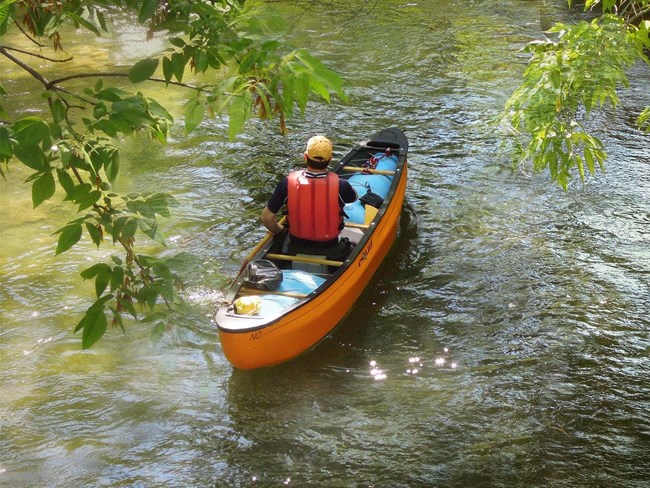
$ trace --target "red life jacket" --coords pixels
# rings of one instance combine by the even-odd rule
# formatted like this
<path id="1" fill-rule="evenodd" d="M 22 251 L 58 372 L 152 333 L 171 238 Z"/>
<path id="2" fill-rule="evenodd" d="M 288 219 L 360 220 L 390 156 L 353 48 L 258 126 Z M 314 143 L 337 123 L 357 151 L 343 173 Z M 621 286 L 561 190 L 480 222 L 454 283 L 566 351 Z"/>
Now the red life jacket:
<path id="1" fill-rule="evenodd" d="M 340 231 L 340 227 L 343 219 L 339 202 L 339 178 L 337 174 L 328 171 L 325 177 L 307 177 L 303 171 L 294 171 L 288 175 L 288 195 L 287 203 L 290 234 L 298 238 L 316 241 L 328 241 L 337 237 Z"/>

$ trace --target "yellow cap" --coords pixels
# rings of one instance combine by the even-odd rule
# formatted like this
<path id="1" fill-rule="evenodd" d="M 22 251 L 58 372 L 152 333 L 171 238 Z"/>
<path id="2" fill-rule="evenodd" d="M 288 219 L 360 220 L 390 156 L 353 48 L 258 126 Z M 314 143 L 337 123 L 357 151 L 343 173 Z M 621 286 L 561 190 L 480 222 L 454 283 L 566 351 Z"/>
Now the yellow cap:
<path id="1" fill-rule="evenodd" d="M 305 155 L 312 160 L 322 162 L 330 161 L 332 158 L 332 144 L 330 140 L 323 136 L 315 136 L 308 139 Z"/>

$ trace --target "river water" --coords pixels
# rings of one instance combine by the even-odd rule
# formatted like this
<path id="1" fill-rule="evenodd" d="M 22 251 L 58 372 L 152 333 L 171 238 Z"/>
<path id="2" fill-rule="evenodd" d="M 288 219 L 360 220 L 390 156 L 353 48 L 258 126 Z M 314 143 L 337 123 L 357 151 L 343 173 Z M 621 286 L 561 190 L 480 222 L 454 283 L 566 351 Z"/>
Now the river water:
<path id="1" fill-rule="evenodd" d="M 563 192 L 545 177 L 512 173 L 493 122 L 519 79 L 526 59 L 519 50 L 552 21 L 572 18 L 562 5 L 548 6 L 536 0 L 471 2 L 424 0 L 416 2 L 297 2 L 285 9 L 296 44 L 311 49 L 348 80 L 350 104 L 311 105 L 304 119 L 292 120 L 290 136 L 281 137 L 272 126 L 253 120 L 235 143 L 226 141 L 224 120 L 208 121 L 188 139 L 178 127 L 168 147 L 159 147 L 143 139 L 124 141 L 125 156 L 119 191 L 168 191 L 180 202 L 165 225 L 169 246 L 160 253 L 179 254 L 187 307 L 159 342 L 152 343 L 147 325 L 129 325 L 125 335 L 113 329 L 91 351 L 81 351 L 80 338 L 71 332 L 93 297 L 91 287 L 74 276 L 89 264 L 90 243 L 56 258 L 53 232 L 74 215 L 59 198 L 33 211 L 23 171 L 13 168 L 7 182 L 0 182 L 0 486 L 161 486 L 494 487 L 646 487 L 650 481 L 650 139 L 631 127 L 640 106 L 650 104 L 647 66 L 631 70 L 631 86 L 618 110 L 599 114 L 591 120 L 610 150 L 606 173 Z M 298 162 L 307 136 L 320 131 L 332 137 L 338 155 L 379 127 L 402 126 L 411 141 L 410 179 L 400 235 L 388 259 L 339 329 L 315 350 L 283 366 L 256 372 L 234 371 L 222 354 L 212 314 L 224 287 L 263 231 L 256 219 L 278 178 Z M 156 43 L 143 44 L 143 32 L 123 25 L 99 44 L 80 36 L 69 46 L 87 60 L 127 64 Z M 28 93 L 36 87 L 2 63 L 3 85 Z M 105 246 L 94 254 L 106 258 L 118 250 Z M 154 93 L 175 107 L 174 93 Z"/>

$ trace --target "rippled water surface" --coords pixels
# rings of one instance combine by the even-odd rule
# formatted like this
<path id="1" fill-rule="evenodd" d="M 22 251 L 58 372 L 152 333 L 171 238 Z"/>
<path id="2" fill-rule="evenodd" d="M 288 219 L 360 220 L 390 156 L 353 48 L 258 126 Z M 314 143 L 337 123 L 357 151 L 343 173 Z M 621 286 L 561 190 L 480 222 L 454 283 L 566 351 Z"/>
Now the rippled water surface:
<path id="1" fill-rule="evenodd" d="M 235 143 L 226 142 L 224 121 L 208 121 L 189 139 L 178 133 L 166 148 L 140 140 L 127 142 L 120 191 L 163 189 L 180 201 L 166 228 L 170 244 L 164 253 L 181 254 L 188 309 L 157 345 L 151 343 L 146 325 L 130 325 L 125 336 L 113 329 L 92 351 L 80 351 L 80 338 L 70 332 L 91 300 L 92 288 L 74 276 L 88 265 L 90 245 L 55 258 L 53 232 L 74 215 L 59 199 L 32 212 L 29 190 L 19 184 L 28 176 L 16 168 L 0 187 L 0 486 L 351 486 L 400 487 L 433 486 L 646 487 L 650 481 L 650 140 L 631 127 L 641 105 L 650 104 L 647 66 L 632 70 L 632 85 L 618 111 L 599 114 L 592 121 L 611 151 L 607 173 L 563 193 L 545 178 L 512 173 L 492 122 L 520 77 L 526 59 L 519 50 L 551 20 L 569 20 L 567 11 L 535 1 L 454 2 L 432 0 L 416 2 L 301 2 L 286 8 L 296 44 L 313 50 L 348 80 L 350 103 L 311 107 L 285 139 L 272 126 L 253 121 Z M 317 349 L 286 365 L 258 372 L 234 371 L 222 354 L 212 316 L 221 291 L 263 231 L 257 218 L 277 179 L 298 162 L 307 135 L 321 131 L 334 139 L 337 156 L 379 127 L 402 126 L 411 141 L 411 174 L 400 236 L 383 267 L 340 328 Z M 128 64 L 140 52 L 143 33 L 118 25 L 118 34 L 103 41 L 93 58 Z M 2 63 L 3 84 L 29 92 L 34 86 L 12 74 Z M 156 93 L 174 107 L 174 93 Z M 117 250 L 105 247 L 95 253 L 106 258 Z"/>

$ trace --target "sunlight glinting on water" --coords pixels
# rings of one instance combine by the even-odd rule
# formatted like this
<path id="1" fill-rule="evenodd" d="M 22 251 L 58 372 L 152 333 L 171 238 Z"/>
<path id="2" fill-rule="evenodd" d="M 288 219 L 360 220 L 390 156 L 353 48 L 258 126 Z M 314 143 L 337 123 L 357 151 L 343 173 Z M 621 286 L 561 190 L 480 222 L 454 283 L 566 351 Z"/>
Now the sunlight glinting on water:
<path id="1" fill-rule="evenodd" d="M 416 375 L 421 374 L 426 371 L 425 364 L 427 361 L 419 356 L 408 357 L 408 366 L 405 372 L 408 375 Z M 453 370 L 458 369 L 458 362 L 448 358 L 450 350 L 448 347 L 443 347 L 443 355 L 436 357 L 433 361 L 433 365 L 439 370 L 448 365 L 448 369 Z M 369 373 L 374 379 L 378 381 L 387 379 L 388 375 L 384 369 L 380 368 L 378 362 L 372 359 L 369 363 L 370 368 Z"/>

